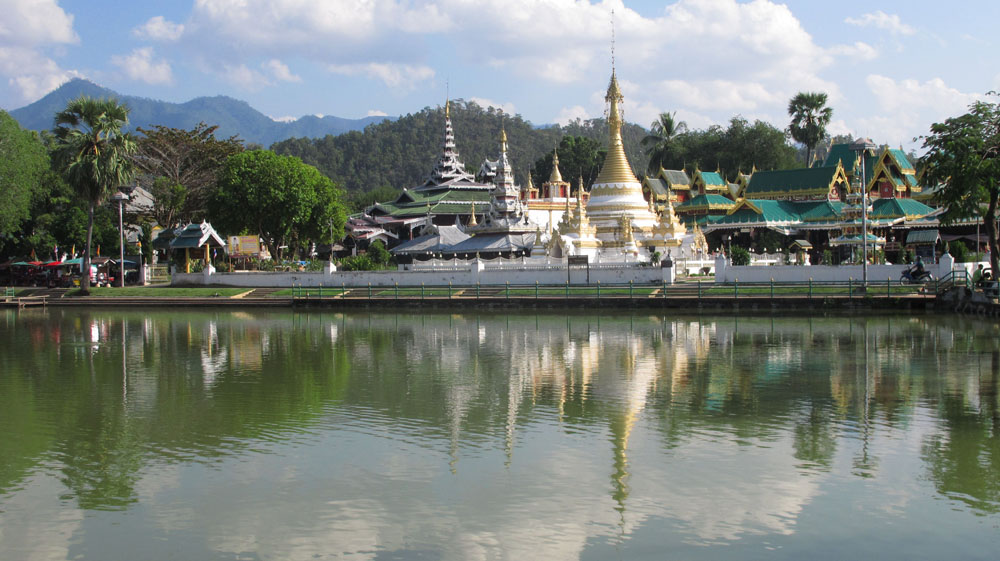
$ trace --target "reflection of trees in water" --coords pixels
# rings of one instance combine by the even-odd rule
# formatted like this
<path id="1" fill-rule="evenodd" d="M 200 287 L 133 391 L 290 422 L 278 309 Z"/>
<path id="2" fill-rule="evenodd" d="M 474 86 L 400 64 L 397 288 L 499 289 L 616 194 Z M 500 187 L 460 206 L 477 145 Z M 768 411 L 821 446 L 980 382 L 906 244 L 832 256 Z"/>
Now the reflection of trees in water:
<path id="1" fill-rule="evenodd" d="M 55 311 L 21 317 L 0 343 L 0 369 L 22 375 L 1 377 L 0 415 L 23 438 L 1 438 L 0 491 L 10 488 L 51 451 L 62 461 L 62 478 L 86 508 L 116 508 L 134 500 L 133 485 L 149 457 L 203 461 L 242 451 L 254 441 L 293 438 L 334 411 L 346 411 L 350 422 L 382 424 L 398 437 L 442 450 L 459 462 L 463 446 L 502 446 L 510 461 L 521 427 L 553 415 L 565 430 L 606 430 L 612 446 L 612 493 L 623 509 L 629 493 L 628 440 L 639 418 L 658 431 L 663 447 L 676 448 L 710 430 L 738 441 L 778 439 L 790 434 L 795 458 L 806 468 L 827 470 L 844 437 L 864 439 L 863 453 L 856 460 L 856 474 L 872 474 L 878 467 L 878 451 L 867 446 L 877 432 L 905 429 L 918 406 L 935 408 L 943 429 L 925 444 L 924 459 L 940 492 L 992 512 L 998 501 L 996 370 L 977 380 L 968 376 L 970 356 L 995 349 L 996 339 L 989 328 L 960 319 L 846 318 L 677 318 L 618 315 L 446 315 L 235 313 L 128 313 Z M 122 375 L 122 352 L 129 371 Z"/>
<path id="2" fill-rule="evenodd" d="M 993 513 L 1000 512 L 1000 427 L 1000 417 L 997 399 L 998 380 L 1000 376 L 1000 350 L 993 350 L 989 355 L 981 356 L 982 368 L 978 373 L 978 393 L 973 396 L 952 392 L 942 394 L 939 409 L 942 413 L 943 431 L 927 439 L 924 444 L 922 454 L 937 489 L 942 494 L 978 510 Z M 972 396 L 979 403 L 969 403 Z"/>

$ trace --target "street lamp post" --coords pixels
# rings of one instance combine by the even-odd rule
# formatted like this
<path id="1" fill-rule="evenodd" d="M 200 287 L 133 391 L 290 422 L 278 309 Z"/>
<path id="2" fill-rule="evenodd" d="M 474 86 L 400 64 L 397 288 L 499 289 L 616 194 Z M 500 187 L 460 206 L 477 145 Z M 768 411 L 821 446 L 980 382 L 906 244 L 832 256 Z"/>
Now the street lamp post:
<path id="1" fill-rule="evenodd" d="M 124 245 L 123 222 L 123 202 L 129 199 L 128 195 L 120 191 L 114 194 L 111 199 L 118 202 L 119 210 L 120 249 L 120 267 L 119 286 L 124 288 Z"/>
<path id="2" fill-rule="evenodd" d="M 862 208 L 862 235 L 863 259 L 862 263 L 863 267 L 863 285 L 867 287 L 868 271 L 867 262 L 868 228 L 867 224 L 868 208 L 868 200 L 867 185 L 865 173 L 865 153 L 876 148 L 875 144 L 870 139 L 862 138 L 851 144 L 851 149 L 859 153 L 861 169 L 861 180 L 860 182 L 862 194 L 861 200 Z"/>

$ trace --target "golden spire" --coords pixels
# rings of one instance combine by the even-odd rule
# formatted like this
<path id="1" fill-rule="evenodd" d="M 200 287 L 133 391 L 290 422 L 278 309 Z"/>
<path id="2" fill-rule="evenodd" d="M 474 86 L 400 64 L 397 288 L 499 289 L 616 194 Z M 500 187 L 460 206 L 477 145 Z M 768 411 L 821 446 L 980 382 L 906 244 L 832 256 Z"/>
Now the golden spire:
<path id="1" fill-rule="evenodd" d="M 556 148 L 553 157 L 553 166 L 549 181 L 551 183 L 563 182 L 561 174 L 559 170 L 559 165 L 558 152 Z"/>
<path id="2" fill-rule="evenodd" d="M 534 188 L 532 181 L 532 177 L 531 170 L 530 167 L 527 172 L 527 180 L 526 189 L 529 190 Z"/>
<path id="3" fill-rule="evenodd" d="M 446 118 L 450 118 L 450 99 L 446 99 L 446 103 L 445 114 Z"/>
<path id="4" fill-rule="evenodd" d="M 478 224 L 476 220 L 476 214 L 475 203 L 470 203 L 471 208 L 470 213 L 470 219 L 468 225 L 471 226 L 477 226 Z"/>
<path id="5" fill-rule="evenodd" d="M 609 104 L 608 122 L 609 130 L 609 148 L 603 166 L 595 183 L 599 184 L 634 183 L 638 181 L 632 171 L 624 150 L 621 133 L 622 122 L 621 113 L 619 105 L 623 98 L 614 70 L 611 79 L 605 99 Z"/>

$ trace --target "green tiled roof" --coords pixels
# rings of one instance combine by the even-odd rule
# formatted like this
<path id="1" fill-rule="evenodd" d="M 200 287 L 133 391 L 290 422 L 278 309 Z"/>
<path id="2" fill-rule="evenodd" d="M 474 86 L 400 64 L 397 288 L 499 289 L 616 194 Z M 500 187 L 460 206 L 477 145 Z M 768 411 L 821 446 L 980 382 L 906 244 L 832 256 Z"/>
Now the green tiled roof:
<path id="1" fill-rule="evenodd" d="M 838 161 L 842 163 L 847 174 L 852 175 L 856 172 L 861 171 L 854 169 L 857 158 L 857 152 L 851 149 L 850 144 L 834 144 L 831 147 L 825 162 L 824 167 L 835 167 Z M 865 168 L 869 174 L 872 169 L 873 171 L 877 158 L 875 156 L 866 151 L 865 156 Z"/>
<path id="2" fill-rule="evenodd" d="M 691 181 L 686 172 L 679 170 L 663 170 L 661 175 L 673 186 L 690 186 Z"/>
<path id="3" fill-rule="evenodd" d="M 796 201 L 790 203 L 796 210 L 803 222 L 828 222 L 840 220 L 845 203 L 838 201 Z"/>
<path id="4" fill-rule="evenodd" d="M 900 169 L 904 171 L 915 171 L 914 167 L 903 150 L 899 149 L 890 149 L 889 151 L 895 160 Z"/>
<path id="5" fill-rule="evenodd" d="M 677 212 L 718 209 L 728 209 L 732 207 L 735 202 L 730 199 L 721 195 L 713 194 L 706 194 L 694 197 L 676 206 L 675 208 Z"/>
<path id="6" fill-rule="evenodd" d="M 718 172 L 700 172 L 702 179 L 707 186 L 726 187 L 728 183 L 724 180 Z"/>
<path id="7" fill-rule="evenodd" d="M 913 230 L 908 232 L 905 244 L 936 244 L 939 237 L 939 231 L 935 229 L 931 230 Z"/>
<path id="8" fill-rule="evenodd" d="M 805 226 L 813 226 L 824 223 L 833 224 L 839 224 L 841 219 L 841 213 L 844 203 L 837 201 L 791 201 L 764 199 L 751 199 L 745 201 L 744 206 L 726 216 L 717 217 L 713 221 L 713 225 L 748 226 L 786 226 L 798 224 Z"/>
<path id="9" fill-rule="evenodd" d="M 857 153 L 851 149 L 849 144 L 835 144 L 832 145 L 825 161 L 824 167 L 835 167 L 840 161 L 848 173 L 852 172 Z"/>
<path id="10" fill-rule="evenodd" d="M 873 218 L 899 218 L 904 217 L 911 218 L 922 217 L 934 211 L 935 209 L 915 200 L 907 198 L 879 198 L 872 201 L 872 210 L 868 215 Z"/>
<path id="11" fill-rule="evenodd" d="M 666 182 L 661 179 L 657 178 L 653 178 L 647 177 L 644 181 L 645 184 L 649 186 L 652 192 L 660 196 L 667 196 L 669 192 Z"/>
<path id="12" fill-rule="evenodd" d="M 400 218 L 427 215 L 429 204 L 431 214 L 443 214 L 464 215 L 468 214 L 474 204 L 477 213 L 485 212 L 489 208 L 491 195 L 488 190 L 462 190 L 457 189 L 428 192 L 405 191 L 395 202 L 375 204 L 375 209 L 392 216 Z"/>
<path id="13" fill-rule="evenodd" d="M 837 167 L 820 167 L 770 171 L 758 171 L 752 176 L 744 194 L 747 198 L 753 196 L 824 195 L 828 192 L 830 183 L 834 180 Z"/>

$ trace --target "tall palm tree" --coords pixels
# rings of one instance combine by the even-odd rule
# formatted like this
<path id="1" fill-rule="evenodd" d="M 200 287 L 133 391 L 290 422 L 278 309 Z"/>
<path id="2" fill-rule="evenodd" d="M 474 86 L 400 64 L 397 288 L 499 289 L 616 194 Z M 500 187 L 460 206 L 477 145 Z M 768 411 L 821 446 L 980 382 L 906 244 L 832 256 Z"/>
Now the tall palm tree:
<path id="1" fill-rule="evenodd" d="M 90 281 L 91 249 L 95 209 L 104 202 L 115 189 L 130 182 L 134 174 L 131 156 L 136 150 L 136 143 L 130 135 L 121 130 L 128 125 L 128 107 L 113 99 L 98 99 L 82 96 L 69 102 L 64 110 L 56 114 L 54 131 L 56 139 L 55 162 L 69 184 L 88 205 L 88 219 L 86 245 L 82 267 L 81 287 L 84 294 L 89 293 Z"/>
<path id="2" fill-rule="evenodd" d="M 831 108 L 825 106 L 828 98 L 826 93 L 818 92 L 800 92 L 791 99 L 788 106 L 788 113 L 792 118 L 789 129 L 793 139 L 805 145 L 807 149 L 806 167 L 810 166 L 813 149 L 826 135 L 826 127 L 830 122 L 833 112 Z"/>
<path id="3" fill-rule="evenodd" d="M 650 127 L 651 133 L 641 140 L 646 155 L 650 157 L 647 168 L 649 173 L 656 174 L 669 157 L 677 137 L 687 132 L 687 126 L 685 122 L 676 120 L 675 113 L 664 113 L 660 114 L 658 120 L 653 122 Z"/>

